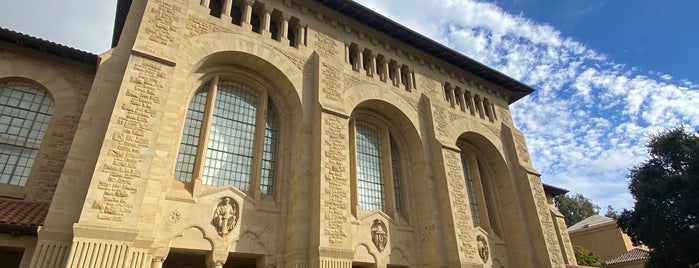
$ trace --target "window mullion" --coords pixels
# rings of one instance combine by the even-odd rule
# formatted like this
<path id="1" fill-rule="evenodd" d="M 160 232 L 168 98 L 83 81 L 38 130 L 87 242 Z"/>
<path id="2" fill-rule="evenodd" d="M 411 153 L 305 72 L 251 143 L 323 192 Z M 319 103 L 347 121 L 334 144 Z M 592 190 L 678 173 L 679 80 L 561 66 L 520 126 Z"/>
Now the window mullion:
<path id="1" fill-rule="evenodd" d="M 210 128 L 213 116 L 214 106 L 218 88 L 219 76 L 215 76 L 212 80 L 209 90 L 207 94 L 207 99 L 204 111 L 204 117 L 202 121 L 202 126 L 200 132 L 197 151 L 197 157 L 195 161 L 193 175 L 194 173 L 194 194 L 199 193 L 200 188 L 203 183 L 203 175 L 209 138 Z"/>
<path id="2" fill-rule="evenodd" d="M 481 222 L 481 226 L 489 232 L 491 227 L 487 208 L 486 201 L 484 197 L 484 192 L 480 170 L 477 158 L 474 153 L 469 153 L 468 156 L 469 165 L 471 168 L 471 176 L 473 179 L 473 184 L 475 197 Z"/>
<path id="3" fill-rule="evenodd" d="M 391 151 L 390 146 L 392 146 L 389 131 L 384 125 L 381 129 L 381 139 L 382 143 L 381 152 L 383 156 L 381 165 L 383 170 L 382 182 L 383 186 L 383 198 L 385 203 L 386 209 L 386 213 L 392 217 L 392 218 L 396 218 L 396 211 L 394 202 L 393 173 L 391 158 Z"/>
<path id="4" fill-rule="evenodd" d="M 261 196 L 260 185 L 261 179 L 262 157 L 264 146 L 266 117 L 268 101 L 267 91 L 265 91 L 260 94 L 259 105 L 257 112 L 256 124 L 254 142 L 254 152 L 250 182 L 250 192 L 256 199 Z"/>

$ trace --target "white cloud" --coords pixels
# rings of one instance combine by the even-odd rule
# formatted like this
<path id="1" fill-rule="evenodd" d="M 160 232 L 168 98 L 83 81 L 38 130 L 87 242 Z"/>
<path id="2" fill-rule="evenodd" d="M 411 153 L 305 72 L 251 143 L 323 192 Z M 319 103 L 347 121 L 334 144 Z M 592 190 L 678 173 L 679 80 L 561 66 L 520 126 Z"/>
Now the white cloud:
<path id="1" fill-rule="evenodd" d="M 671 75 L 653 71 L 645 75 L 639 73 L 639 69 L 614 62 L 608 55 L 603 55 L 568 37 L 562 36 L 559 31 L 548 25 L 537 23 L 519 15 L 509 14 L 493 4 L 471 0 L 458 0 L 442 1 L 434 0 L 416 1 L 415 5 L 405 5 L 399 0 L 358 0 L 363 4 L 427 36 L 444 43 L 468 56 L 497 69 L 536 88 L 537 92 L 515 103 L 511 108 L 516 125 L 525 133 L 535 166 L 542 172 L 544 181 L 583 194 L 604 208 L 608 203 L 617 208 L 632 207 L 632 200 L 627 189 L 627 170 L 647 157 L 645 146 L 648 135 L 682 124 L 696 128 L 699 124 L 699 86 L 693 81 L 684 80 L 674 83 Z"/>

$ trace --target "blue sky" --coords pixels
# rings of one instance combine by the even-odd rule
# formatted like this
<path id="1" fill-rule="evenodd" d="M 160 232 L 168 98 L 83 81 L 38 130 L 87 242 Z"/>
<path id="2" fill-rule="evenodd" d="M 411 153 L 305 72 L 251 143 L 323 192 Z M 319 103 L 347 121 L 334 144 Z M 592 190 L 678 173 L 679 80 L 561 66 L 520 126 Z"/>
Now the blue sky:
<path id="1" fill-rule="evenodd" d="M 573 193 L 581 193 L 602 207 L 632 208 L 633 201 L 627 190 L 629 168 L 647 158 L 645 144 L 649 135 L 680 125 L 693 129 L 699 128 L 699 54 L 695 50 L 699 45 L 699 17 L 689 13 L 699 10 L 699 1 L 606 0 L 506 0 L 494 1 L 458 0 L 429 0 L 413 1 L 408 5 L 405 0 L 359 0 L 358 2 L 400 23 L 536 88 L 536 92 L 514 104 L 511 108 L 517 127 L 524 132 L 535 168 L 541 172 L 544 182 L 568 189 Z M 115 1 L 73 0 L 54 1 L 48 0 L 22 1 L 0 0 L 0 26 L 8 28 L 98 54 L 109 48 Z"/>

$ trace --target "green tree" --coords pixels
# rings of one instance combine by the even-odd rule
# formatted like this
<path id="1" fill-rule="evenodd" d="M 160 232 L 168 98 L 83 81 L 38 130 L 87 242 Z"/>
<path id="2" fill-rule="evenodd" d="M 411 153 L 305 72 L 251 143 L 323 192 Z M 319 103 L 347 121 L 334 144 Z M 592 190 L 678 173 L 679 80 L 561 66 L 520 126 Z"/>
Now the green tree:
<path id="1" fill-rule="evenodd" d="M 629 176 L 631 180 L 629 187 L 631 193 L 635 200 L 634 208 L 630 210 L 624 209 L 618 221 L 619 227 L 630 236 L 634 244 L 645 244 L 651 249 L 649 260 L 645 267 L 680 267 L 685 268 L 690 265 L 699 263 L 699 133 L 693 133 L 682 128 L 676 128 L 663 133 L 652 136 L 647 146 L 650 155 L 649 159 L 632 168 Z"/>
<path id="2" fill-rule="evenodd" d="M 615 219 L 617 219 L 621 216 L 620 215 L 621 212 L 615 209 L 610 205 L 607 206 L 607 211 L 604 216 L 607 217 Z"/>
<path id="3" fill-rule="evenodd" d="M 574 246 L 574 252 L 576 260 L 578 265 L 582 265 L 596 267 L 606 267 L 606 263 L 598 256 L 591 251 L 583 247 L 579 246 Z"/>
<path id="4" fill-rule="evenodd" d="M 554 198 L 554 204 L 564 217 L 567 226 L 571 226 L 590 216 L 594 215 L 599 213 L 600 207 L 592 203 L 589 199 L 585 197 L 581 194 L 577 194 L 573 196 L 565 195 L 559 195 Z"/>

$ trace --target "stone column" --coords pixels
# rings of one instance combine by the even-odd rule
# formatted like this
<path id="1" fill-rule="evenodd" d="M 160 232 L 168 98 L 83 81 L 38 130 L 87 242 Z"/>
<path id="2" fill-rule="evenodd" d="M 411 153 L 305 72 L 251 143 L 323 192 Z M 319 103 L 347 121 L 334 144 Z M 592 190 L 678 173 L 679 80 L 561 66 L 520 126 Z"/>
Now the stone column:
<path id="1" fill-rule="evenodd" d="M 157 256 L 152 258 L 151 267 L 152 268 L 162 268 L 165 259 L 166 258 L 161 256 Z"/>
<path id="2" fill-rule="evenodd" d="M 479 115 L 481 118 L 485 118 L 485 108 L 483 104 L 482 100 L 480 96 L 476 95 L 475 100 L 477 107 L 478 112 L 479 110 Z"/>
<path id="3" fill-rule="evenodd" d="M 252 16 L 252 12 L 253 8 L 254 0 L 246 0 L 243 7 L 242 21 L 241 24 L 244 29 L 250 31 L 252 30 L 251 20 Z"/>
<path id="4" fill-rule="evenodd" d="M 363 53 L 362 51 L 358 49 L 357 52 L 357 62 L 358 66 L 356 68 L 357 72 L 358 71 L 364 70 L 364 62 Z"/>
<path id="5" fill-rule="evenodd" d="M 265 7 L 263 10 L 263 16 L 260 27 L 261 31 L 260 31 L 262 36 L 267 37 L 271 37 L 271 14 L 273 10 L 271 8 Z"/>
<path id="6" fill-rule="evenodd" d="M 395 86 L 396 86 L 400 87 L 402 78 L 402 72 L 401 67 L 396 64 L 396 75 Z"/>
<path id="7" fill-rule="evenodd" d="M 208 8 L 210 3 L 210 0 L 201 0 L 201 2 L 200 2 L 202 6 L 204 6 Z"/>
<path id="8" fill-rule="evenodd" d="M 457 95 L 459 103 L 461 107 L 461 110 L 465 112 L 467 108 L 467 104 L 465 100 L 465 92 L 464 90 L 460 90 L 460 91 Z"/>
<path id="9" fill-rule="evenodd" d="M 370 65 L 371 71 L 370 76 L 372 76 L 373 77 L 376 73 L 377 75 L 377 66 L 376 57 L 373 53 L 371 56 L 371 67 Z"/>
<path id="10" fill-rule="evenodd" d="M 297 42 L 299 47 L 301 46 L 305 46 L 306 35 L 305 26 L 299 26 L 298 31 L 298 37 L 297 35 L 298 40 Z"/>
<path id="11" fill-rule="evenodd" d="M 388 60 L 384 60 L 384 67 L 383 65 L 384 70 L 382 79 L 384 82 L 388 79 L 389 75 L 390 68 L 389 67 L 389 62 Z"/>
<path id="12" fill-rule="evenodd" d="M 283 15 L 282 17 L 281 26 L 280 41 L 283 43 L 287 44 L 289 43 L 289 39 L 288 34 L 289 24 L 290 16 L 286 15 Z"/>
<path id="13" fill-rule="evenodd" d="M 470 92 L 467 92 L 466 94 L 465 92 L 465 96 L 471 115 L 475 115 L 475 104 L 474 99 Z"/>
<path id="14" fill-rule="evenodd" d="M 345 45 L 345 57 L 346 63 L 351 64 L 350 58 L 351 48 L 350 49 L 351 44 L 347 43 Z"/>
<path id="15" fill-rule="evenodd" d="M 232 8 L 233 0 L 224 0 L 223 4 L 222 13 L 222 18 L 223 16 L 224 15 L 231 16 L 231 12 Z"/>

